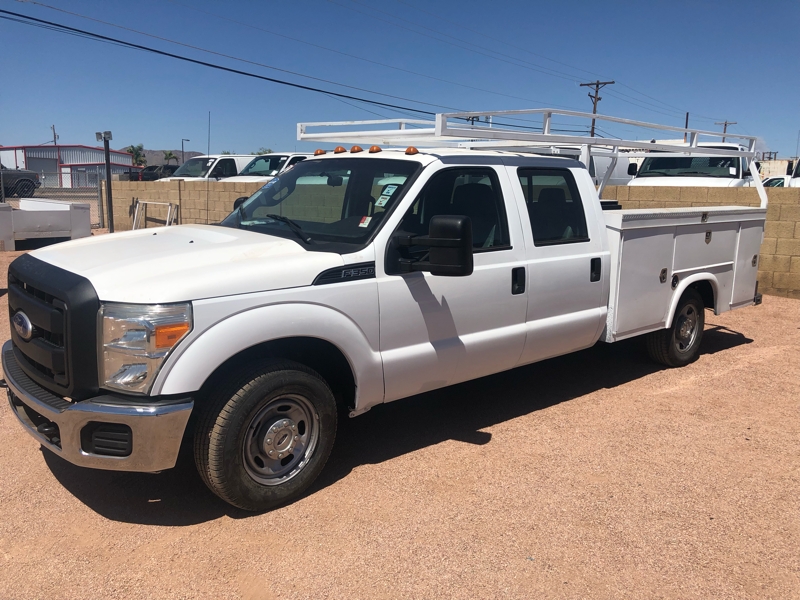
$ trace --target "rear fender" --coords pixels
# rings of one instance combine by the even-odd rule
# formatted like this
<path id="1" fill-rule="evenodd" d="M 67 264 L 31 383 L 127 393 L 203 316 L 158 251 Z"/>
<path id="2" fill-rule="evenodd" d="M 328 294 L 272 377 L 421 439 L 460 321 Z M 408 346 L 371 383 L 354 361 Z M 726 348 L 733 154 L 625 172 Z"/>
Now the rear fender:
<path id="1" fill-rule="evenodd" d="M 686 289 L 694 283 L 701 281 L 709 281 L 713 290 L 714 298 L 714 310 L 717 312 L 719 301 L 719 294 L 718 292 L 719 286 L 717 278 L 713 274 L 707 273 L 696 273 L 681 280 L 678 285 L 673 294 L 666 317 L 666 323 L 665 328 L 671 327 L 672 323 L 678 303 Z"/>

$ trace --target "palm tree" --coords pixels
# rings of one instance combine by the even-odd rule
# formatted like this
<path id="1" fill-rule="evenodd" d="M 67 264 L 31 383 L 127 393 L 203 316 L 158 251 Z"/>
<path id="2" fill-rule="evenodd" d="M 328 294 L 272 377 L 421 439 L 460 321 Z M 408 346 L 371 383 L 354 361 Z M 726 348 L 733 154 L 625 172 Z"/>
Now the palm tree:
<path id="1" fill-rule="evenodd" d="M 137 145 L 132 145 L 126 148 L 125 151 L 133 155 L 132 159 L 135 166 L 146 166 L 147 162 L 144 152 L 143 144 L 139 144 Z"/>
<path id="2" fill-rule="evenodd" d="M 170 161 L 174 159 L 177 165 L 178 163 L 178 157 L 172 152 L 174 151 L 163 151 L 164 159 L 167 165 L 168 163 L 169 165 Z"/>

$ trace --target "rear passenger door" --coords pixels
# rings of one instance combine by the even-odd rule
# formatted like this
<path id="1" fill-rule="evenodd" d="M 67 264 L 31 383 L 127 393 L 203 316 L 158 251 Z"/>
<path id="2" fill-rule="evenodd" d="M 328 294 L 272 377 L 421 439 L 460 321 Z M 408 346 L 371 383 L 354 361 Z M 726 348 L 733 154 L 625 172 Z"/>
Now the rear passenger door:
<path id="1" fill-rule="evenodd" d="M 591 187 L 590 179 L 583 177 L 578 180 L 569 168 L 531 168 L 521 167 L 515 170 L 520 185 L 527 215 L 523 216 L 523 228 L 526 232 L 526 254 L 529 279 L 525 345 L 520 365 L 582 349 L 595 343 L 604 325 L 607 309 L 609 254 L 599 204 L 582 202 L 579 183 Z M 587 188 L 582 194 L 591 199 L 592 190 Z"/>

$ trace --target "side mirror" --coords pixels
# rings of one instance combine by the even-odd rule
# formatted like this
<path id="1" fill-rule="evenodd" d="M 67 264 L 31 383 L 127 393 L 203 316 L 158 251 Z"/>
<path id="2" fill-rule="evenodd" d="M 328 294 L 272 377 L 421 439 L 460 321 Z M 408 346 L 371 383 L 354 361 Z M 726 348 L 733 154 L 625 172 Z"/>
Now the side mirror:
<path id="1" fill-rule="evenodd" d="M 238 197 L 234 202 L 233 209 L 235 210 L 239 208 L 248 198 L 249 197 Z"/>
<path id="2" fill-rule="evenodd" d="M 444 215 L 431 218 L 428 236 L 405 236 L 398 239 L 398 244 L 404 246 L 420 246 L 430 248 L 428 261 L 415 261 L 408 259 L 401 259 L 400 264 L 401 272 L 428 271 L 437 276 L 467 276 L 473 273 L 473 245 L 472 227 L 470 218 L 462 215 Z"/>
<path id="3" fill-rule="evenodd" d="M 638 172 L 638 164 L 636 163 L 629 163 L 627 170 L 627 174 L 631 176 L 636 176 Z"/>
<path id="4" fill-rule="evenodd" d="M 786 175 L 791 176 L 793 175 L 794 169 L 794 161 L 790 160 L 787 166 Z"/>

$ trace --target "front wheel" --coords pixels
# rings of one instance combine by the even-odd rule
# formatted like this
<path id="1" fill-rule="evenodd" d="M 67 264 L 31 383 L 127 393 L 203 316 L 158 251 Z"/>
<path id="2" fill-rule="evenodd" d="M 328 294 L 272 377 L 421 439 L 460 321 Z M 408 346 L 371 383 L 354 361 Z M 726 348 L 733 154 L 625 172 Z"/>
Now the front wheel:
<path id="1" fill-rule="evenodd" d="M 336 402 L 328 385 L 317 373 L 297 363 L 282 361 L 255 368 L 215 390 L 202 408 L 195 436 L 195 462 L 202 478 L 213 492 L 232 505 L 250 511 L 264 511 L 296 498 L 309 487 L 323 469 L 333 446 L 337 424 Z"/>
<path id="2" fill-rule="evenodd" d="M 671 327 L 648 334 L 646 340 L 648 353 L 653 360 L 670 367 L 679 367 L 687 365 L 697 359 L 704 330 L 704 305 L 701 295 L 695 290 L 690 288 L 685 291 L 678 304 Z"/>
<path id="3" fill-rule="evenodd" d="M 26 180 L 22 180 L 17 184 L 16 189 L 17 195 L 21 198 L 28 198 L 33 197 L 36 189 L 34 184 L 30 181 Z"/>

